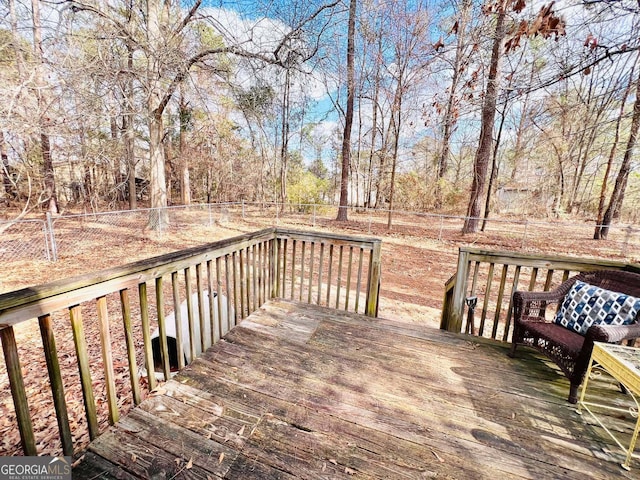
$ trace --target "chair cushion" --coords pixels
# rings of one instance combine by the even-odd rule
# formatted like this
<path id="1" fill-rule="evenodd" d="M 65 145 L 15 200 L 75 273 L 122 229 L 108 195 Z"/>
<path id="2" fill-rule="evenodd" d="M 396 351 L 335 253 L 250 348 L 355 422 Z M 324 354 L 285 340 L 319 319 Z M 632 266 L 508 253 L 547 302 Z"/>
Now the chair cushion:
<path id="1" fill-rule="evenodd" d="M 584 335 L 591 326 L 600 324 L 619 325 L 625 325 L 633 323 L 640 310 L 640 299 L 623 293 L 611 291 L 577 280 L 566 296 L 556 316 L 554 321 L 568 329 Z"/>

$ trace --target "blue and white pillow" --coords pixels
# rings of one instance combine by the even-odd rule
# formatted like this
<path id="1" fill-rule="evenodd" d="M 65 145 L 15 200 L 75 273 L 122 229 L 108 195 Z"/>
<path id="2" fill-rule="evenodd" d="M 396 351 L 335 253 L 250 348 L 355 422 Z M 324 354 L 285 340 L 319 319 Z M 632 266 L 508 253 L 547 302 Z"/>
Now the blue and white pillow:
<path id="1" fill-rule="evenodd" d="M 584 336 L 590 326 L 599 324 L 622 325 L 627 325 L 634 322 L 640 310 L 640 299 L 629 295 L 604 289 L 578 280 L 567 294 L 554 320 L 558 324 L 578 333 Z"/>

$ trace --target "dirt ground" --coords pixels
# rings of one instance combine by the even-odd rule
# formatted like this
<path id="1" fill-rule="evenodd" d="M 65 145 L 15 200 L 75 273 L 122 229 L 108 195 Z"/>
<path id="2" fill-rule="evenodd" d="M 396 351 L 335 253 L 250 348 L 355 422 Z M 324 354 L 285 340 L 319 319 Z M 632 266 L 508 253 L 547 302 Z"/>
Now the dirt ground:
<path id="1" fill-rule="evenodd" d="M 382 278 L 379 316 L 423 324 L 427 327 L 438 328 L 445 282 L 455 273 L 458 249 L 462 245 L 473 245 L 480 248 L 606 258 L 639 262 L 640 252 L 635 247 L 623 252 L 618 244 L 586 240 L 577 243 L 570 236 L 537 229 L 528 234 L 525 248 L 521 236 L 506 230 L 463 236 L 457 230 L 445 229 L 425 219 L 397 217 L 392 230 L 388 230 L 384 219 L 373 221 L 355 220 L 341 223 L 326 219 L 314 219 L 313 224 L 294 218 L 278 218 L 277 224 L 285 227 L 382 238 Z M 183 228 L 158 238 L 149 233 L 144 236 L 104 235 L 102 241 L 92 240 L 85 248 L 61 252 L 58 262 L 38 261 L 5 262 L 0 279 L 0 293 L 75 276 L 260 229 L 274 224 L 273 219 L 248 218 L 218 222 L 214 225 Z M 42 454 L 57 455 L 60 451 L 55 422 L 46 422 L 54 414 L 50 394 L 47 390 L 46 366 L 41 352 L 42 346 L 37 321 L 30 321 L 16 329 L 19 350 L 38 439 L 38 449 Z M 21 450 L 4 362 L 0 359 L 0 455 L 20 454 Z M 68 369 L 70 377 L 78 377 L 70 329 L 62 317 L 55 325 L 56 340 L 62 367 Z M 76 387 L 65 392 L 76 431 L 83 431 L 84 417 L 81 392 L 76 378 L 69 378 Z M 86 333 L 92 357 L 101 365 L 98 328 L 88 324 Z M 126 353 L 122 352 L 115 366 L 119 385 L 127 385 Z M 98 414 L 106 426 L 106 394 L 97 386 Z M 75 439 L 76 449 L 82 449 L 88 442 L 87 434 L 78 434 Z M 123 344 L 124 332 L 114 327 L 112 344 Z M 97 367 L 93 376 L 94 384 L 100 384 L 103 375 Z M 120 407 L 124 413 L 130 407 L 130 401 L 122 400 Z M 38 373 L 40 380 L 30 381 Z"/>

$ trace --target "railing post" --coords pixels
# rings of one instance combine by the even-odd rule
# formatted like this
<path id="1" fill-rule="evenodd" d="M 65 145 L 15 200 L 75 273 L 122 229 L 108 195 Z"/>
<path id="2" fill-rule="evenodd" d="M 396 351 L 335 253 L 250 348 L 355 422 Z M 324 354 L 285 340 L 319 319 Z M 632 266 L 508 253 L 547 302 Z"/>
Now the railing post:
<path id="1" fill-rule="evenodd" d="M 451 307 L 450 313 L 450 317 L 444 321 L 442 327 L 451 332 L 460 333 L 462 329 L 463 318 L 465 302 L 466 288 L 469 266 L 469 253 L 461 248 L 459 250 L 458 261 Z"/>
<path id="2" fill-rule="evenodd" d="M 376 240 L 373 244 L 373 248 L 371 252 L 371 257 L 369 277 L 369 282 L 367 292 L 367 297 L 365 315 L 376 318 L 378 310 L 379 292 L 381 276 L 381 242 Z"/>

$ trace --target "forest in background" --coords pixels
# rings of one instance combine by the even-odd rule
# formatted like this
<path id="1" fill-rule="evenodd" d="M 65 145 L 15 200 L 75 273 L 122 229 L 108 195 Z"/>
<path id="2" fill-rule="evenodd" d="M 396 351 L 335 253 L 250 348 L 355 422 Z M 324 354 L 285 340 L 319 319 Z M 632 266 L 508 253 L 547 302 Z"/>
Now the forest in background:
<path id="1" fill-rule="evenodd" d="M 91 210 L 230 201 L 275 201 L 285 203 L 323 203 L 468 215 L 463 231 L 477 231 L 479 217 L 492 215 L 497 195 L 513 207 L 510 213 L 538 217 L 576 215 L 593 219 L 595 237 L 606 236 L 607 225 L 619 218 L 636 223 L 640 205 L 640 164 L 633 154 L 640 121 L 640 6 L 632 1 L 579 0 L 550 3 L 504 0 L 485 3 L 461 0 L 210 1 L 139 0 L 79 1 L 8 0 L 0 5 L 0 91 L 1 199 L 14 218 L 68 209 Z"/>

